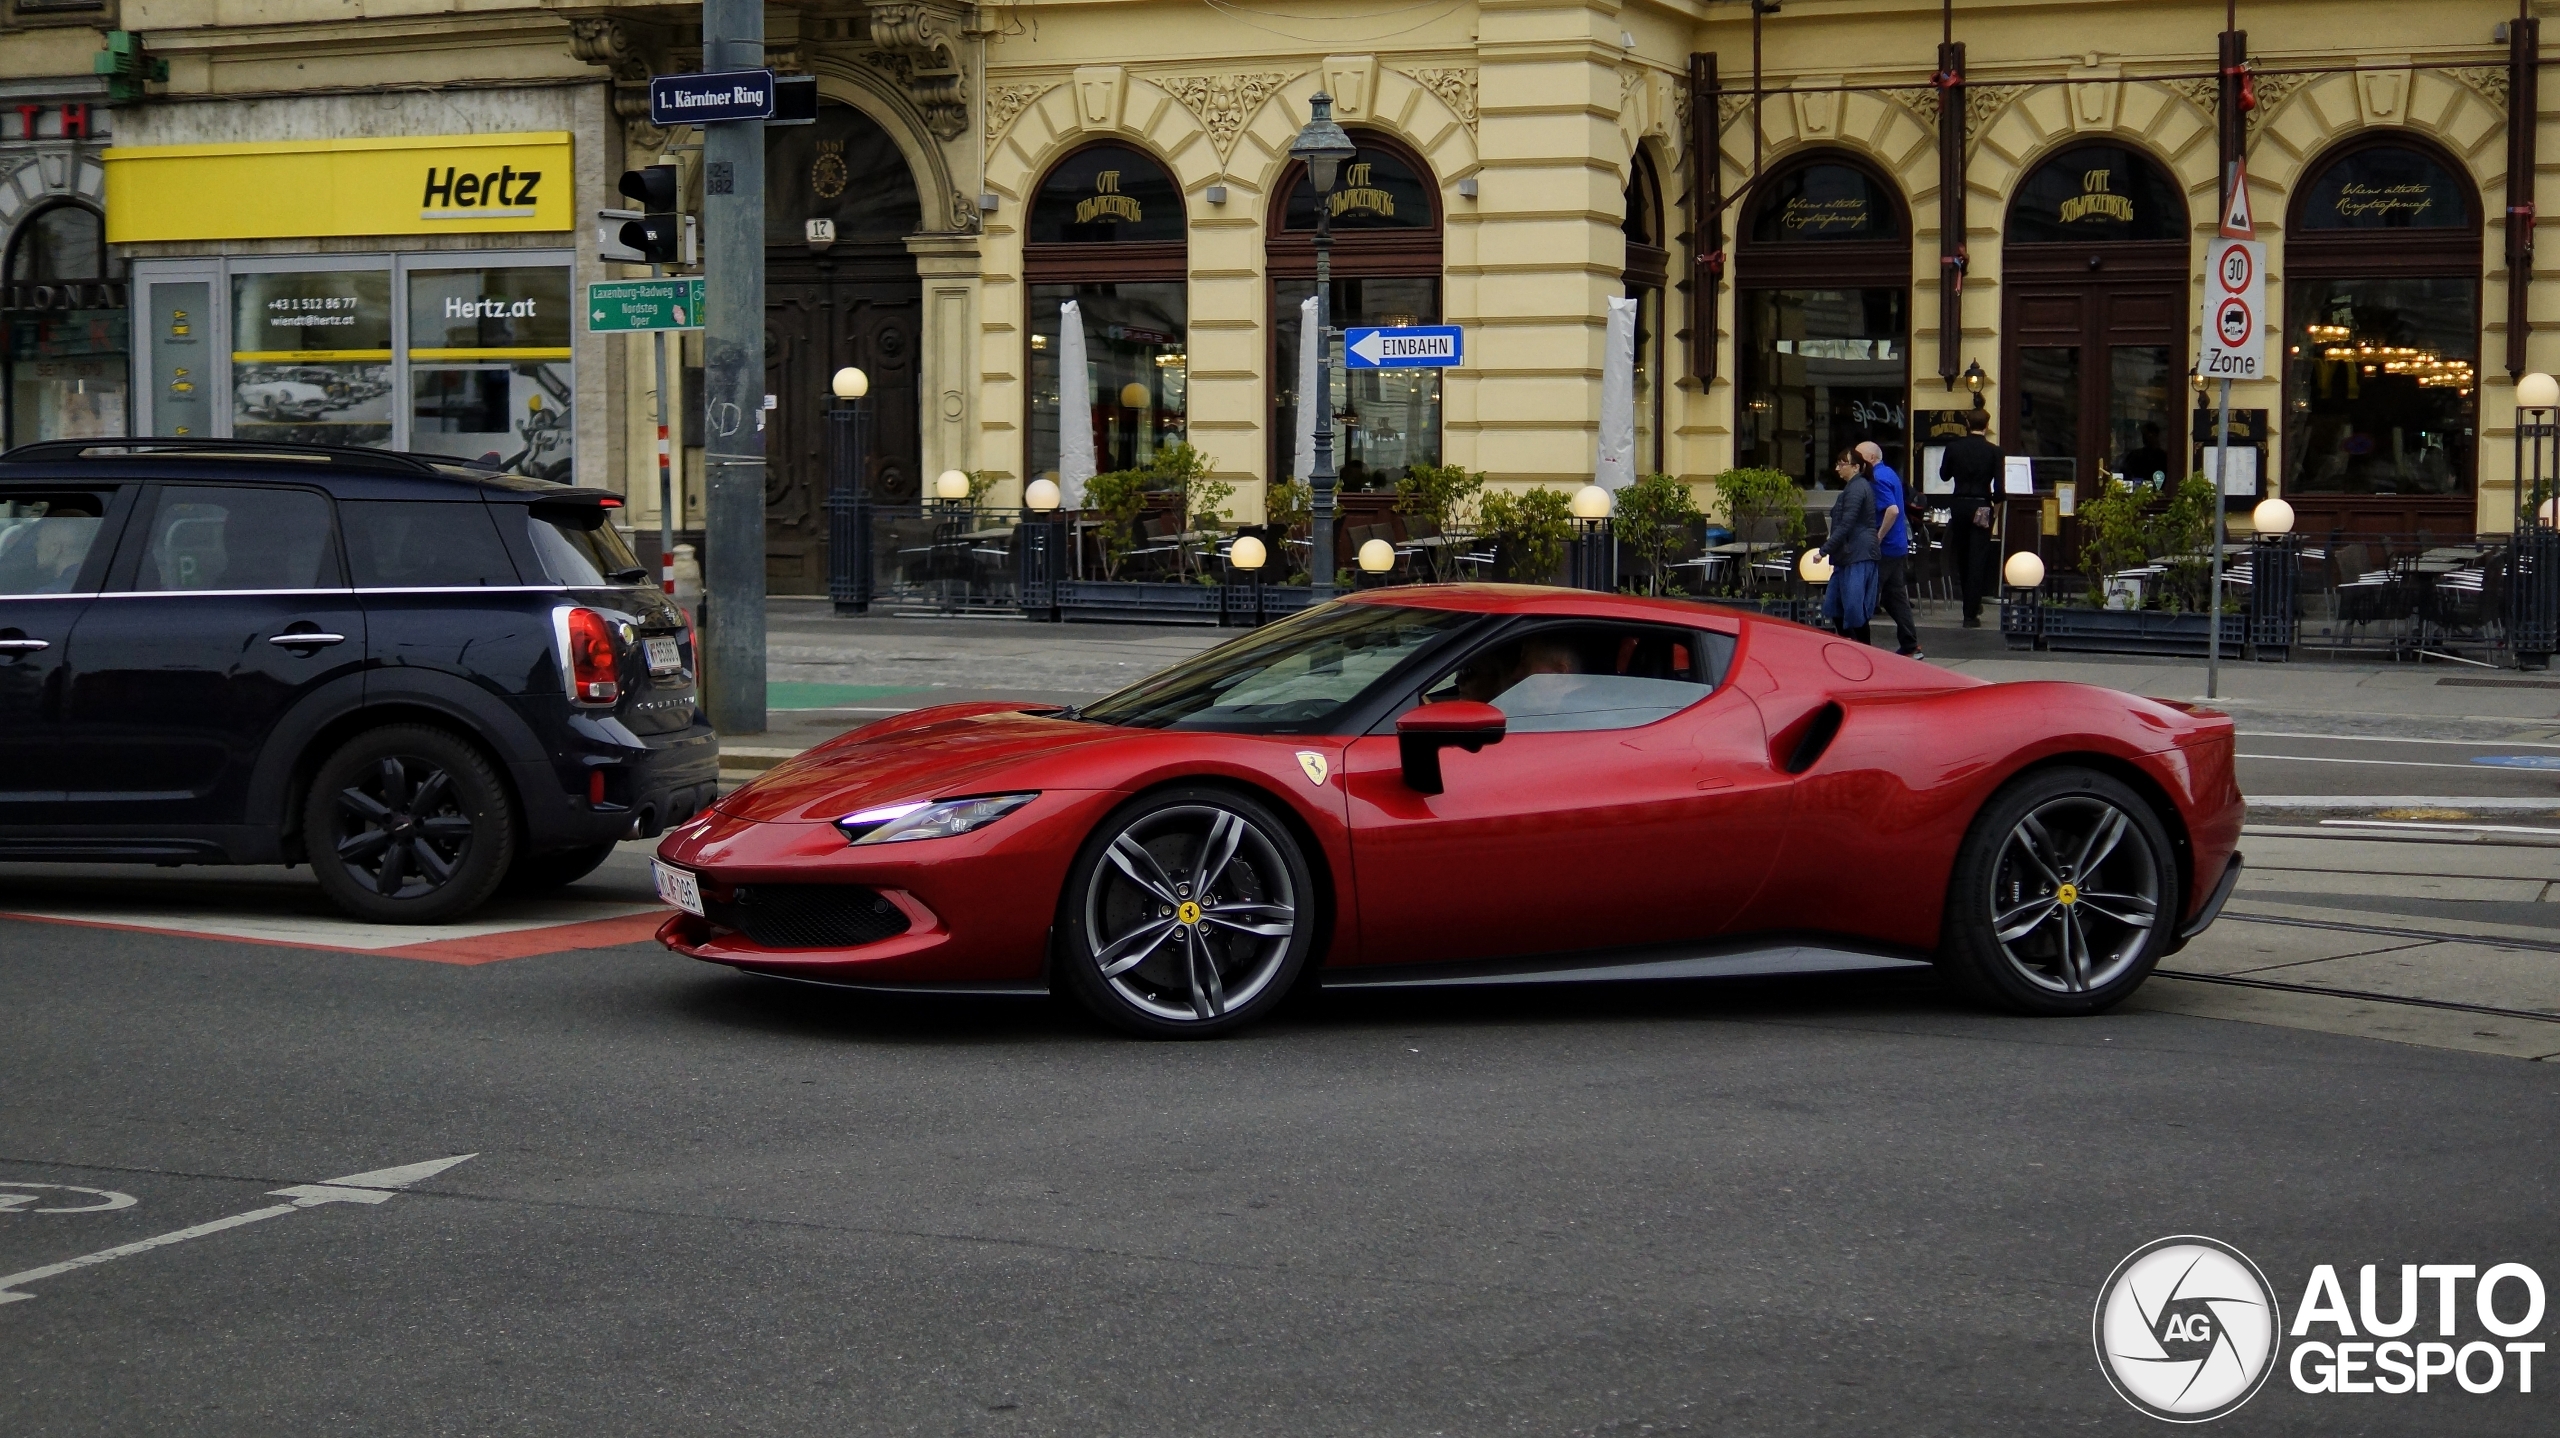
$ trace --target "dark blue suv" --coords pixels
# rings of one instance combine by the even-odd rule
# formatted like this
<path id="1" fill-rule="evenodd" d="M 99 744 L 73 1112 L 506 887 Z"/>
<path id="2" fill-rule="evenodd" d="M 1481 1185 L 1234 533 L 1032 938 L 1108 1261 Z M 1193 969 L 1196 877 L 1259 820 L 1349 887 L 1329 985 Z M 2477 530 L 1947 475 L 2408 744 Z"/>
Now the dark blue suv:
<path id="1" fill-rule="evenodd" d="M 426 457 L 368 450 L 185 440 L 45 442 L 0 454 L 0 859 L 236 864 L 308 862 L 335 903 L 366 920 L 427 923 L 454 919 L 499 891 L 555 888 L 591 872 L 624 837 L 651 837 L 708 806 L 716 796 L 717 742 L 697 703 L 691 625 L 637 562 L 611 521 L 619 497 Z"/>

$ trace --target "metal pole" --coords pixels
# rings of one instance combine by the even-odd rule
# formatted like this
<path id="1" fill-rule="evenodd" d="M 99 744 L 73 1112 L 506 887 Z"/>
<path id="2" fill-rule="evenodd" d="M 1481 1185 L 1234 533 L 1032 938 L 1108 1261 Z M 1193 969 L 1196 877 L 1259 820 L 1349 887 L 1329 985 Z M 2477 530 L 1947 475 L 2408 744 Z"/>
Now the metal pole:
<path id="1" fill-rule="evenodd" d="M 705 591 L 709 604 L 710 682 L 703 697 L 716 728 L 726 734 L 760 734 L 766 727 L 764 358 L 764 128 L 757 122 L 729 122 L 704 125 L 705 414 L 706 441 Z M 704 0 L 703 17 L 704 71 L 754 70 L 764 66 L 763 0 Z"/>
<path id="2" fill-rule="evenodd" d="M 1334 575 L 1332 540 L 1336 475 L 1334 460 L 1334 430 L 1330 395 L 1331 381 L 1330 342 L 1332 333 L 1329 285 L 1330 235 L 1328 189 L 1316 191 L 1316 227 L 1314 241 L 1316 260 L 1317 328 L 1313 341 L 1318 347 L 1319 368 L 1316 394 L 1306 401 L 1319 406 L 1312 438 L 1310 587 L 1312 603 L 1321 604 L 1332 598 Z"/>
<path id="3" fill-rule="evenodd" d="M 675 592 L 673 561 L 674 506 L 670 459 L 667 343 L 666 330 L 654 330 L 656 405 L 656 442 L 659 491 L 662 589 L 671 599 Z M 654 266 L 652 272 L 663 273 Z"/>
<path id="4" fill-rule="evenodd" d="M 2221 648 L 2220 600 L 2225 532 L 2224 492 L 2229 480 L 2231 379 L 2220 380 L 2218 456 L 2214 484 L 2214 524 L 2207 610 L 2209 622 L 2207 699 L 2218 698 L 2218 677 Z"/>

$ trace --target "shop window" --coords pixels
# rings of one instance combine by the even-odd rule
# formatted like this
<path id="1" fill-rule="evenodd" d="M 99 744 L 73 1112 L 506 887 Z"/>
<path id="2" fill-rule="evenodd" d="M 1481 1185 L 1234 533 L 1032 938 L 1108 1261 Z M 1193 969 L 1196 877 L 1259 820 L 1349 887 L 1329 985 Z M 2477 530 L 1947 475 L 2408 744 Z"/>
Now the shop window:
<path id="1" fill-rule="evenodd" d="M 391 275 L 388 270 L 267 272 L 235 275 L 232 281 L 232 429 L 235 437 L 280 442 L 388 447 L 394 443 Z"/>
<path id="2" fill-rule="evenodd" d="M 1353 132 L 1358 151 L 1338 172 L 1335 188 L 1324 197 L 1332 232 L 1330 316 L 1333 329 L 1436 324 L 1442 322 L 1441 227 L 1436 182 L 1418 158 L 1383 137 Z M 1442 456 L 1442 371 L 1435 369 L 1349 371 L 1338 332 L 1330 347 L 1337 481 L 1344 490 L 1388 489 L 1413 466 L 1437 466 Z M 1267 247 L 1271 286 L 1271 387 L 1274 405 L 1269 474 L 1276 480 L 1305 477 L 1299 470 L 1301 332 L 1305 302 L 1315 294 L 1313 241 L 1318 199 L 1301 164 L 1285 169 Z"/>
<path id="3" fill-rule="evenodd" d="M 2159 164 L 2141 151 L 2113 143 L 2073 146 L 2045 159 L 2012 196 L 2004 239 L 2009 244 L 2115 242 L 2186 240 L 2185 196 Z"/>
<path id="4" fill-rule="evenodd" d="M 561 266 L 413 271 L 408 275 L 411 450 L 473 460 L 517 474 L 566 482 L 574 469 L 570 272 Z"/>
<path id="5" fill-rule="evenodd" d="M 1861 441 L 1875 441 L 1898 471 L 1906 472 L 1911 249 L 1899 195 L 1884 178 L 1844 155 L 1813 157 L 1772 176 L 1754 197 L 1736 257 L 1737 386 L 1736 463 L 1784 471 L 1808 486 L 1827 486 L 1837 452 Z"/>
<path id="6" fill-rule="evenodd" d="M 1106 143 L 1077 151 L 1054 167 L 1035 196 L 1026 228 L 1029 472 L 1054 478 L 1059 466 L 1061 423 L 1078 421 L 1091 427 L 1097 472 L 1141 468 L 1187 431 L 1187 284 L 1184 199 L 1171 176 L 1151 156 L 1127 146 Z M 1080 315 L 1085 364 L 1080 388 L 1060 370 L 1061 316 L 1071 301 Z M 1061 415 L 1071 397 L 1083 408 L 1081 420 Z"/>
<path id="7" fill-rule="evenodd" d="M 5 359 L 6 383 L 0 386 L 6 444 L 122 435 L 126 429 L 129 319 L 110 284 L 115 268 L 106 255 L 101 217 L 95 212 L 75 204 L 57 204 L 34 212 L 20 224 L 6 254 L 7 307 L 0 317 L 0 357 Z"/>
<path id="8" fill-rule="evenodd" d="M 850 105 L 822 102 L 816 123 L 767 131 L 766 244 L 773 246 L 805 245 L 808 221 L 819 218 L 833 223 L 837 244 L 896 242 L 923 229 L 919 200 L 908 163 L 883 127 Z"/>
<path id="9" fill-rule="evenodd" d="M 2395 137 L 2359 141 L 2315 164 L 2297 194 L 2286 242 L 2286 419 L 2281 487 L 2289 496 L 2393 496 L 2423 506 L 2430 497 L 2467 505 L 2476 479 L 2477 390 L 2481 307 L 2481 211 L 2474 190 L 2456 165 L 2415 141 Z"/>

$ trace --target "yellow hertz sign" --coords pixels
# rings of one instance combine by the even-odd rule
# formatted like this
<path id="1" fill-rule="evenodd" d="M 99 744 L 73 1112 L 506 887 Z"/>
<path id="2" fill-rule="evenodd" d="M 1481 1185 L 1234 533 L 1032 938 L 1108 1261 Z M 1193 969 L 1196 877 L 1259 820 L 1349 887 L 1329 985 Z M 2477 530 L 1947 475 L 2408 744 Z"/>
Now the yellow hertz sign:
<path id="1" fill-rule="evenodd" d="M 105 153 L 108 240 L 115 243 L 271 238 L 567 231 L 575 228 L 571 137 L 566 131 L 498 135 L 109 148 Z"/>

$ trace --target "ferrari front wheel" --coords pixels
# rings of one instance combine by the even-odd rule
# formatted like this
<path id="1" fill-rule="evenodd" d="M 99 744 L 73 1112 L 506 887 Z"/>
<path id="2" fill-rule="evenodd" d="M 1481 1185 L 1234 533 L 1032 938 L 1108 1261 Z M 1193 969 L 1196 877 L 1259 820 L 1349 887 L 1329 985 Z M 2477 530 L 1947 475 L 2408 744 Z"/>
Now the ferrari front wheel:
<path id="1" fill-rule="evenodd" d="M 1127 1031 L 1153 1037 L 1205 1037 L 1228 1032 L 1266 1016 L 1285 996 L 1306 964 L 1313 939 L 1312 876 L 1300 847 L 1279 817 L 1265 804 L 1226 789 L 1162 791 L 1123 808 L 1099 826 L 1080 851 L 1061 901 L 1058 963 L 1064 985 L 1096 1016 Z"/>
<path id="2" fill-rule="evenodd" d="M 1942 962 L 1963 986 L 1998 1006 L 2034 1014 L 2072 1015 L 2102 1012 L 2131 994 L 2156 964 L 2178 912 L 2176 867 L 2166 831 L 2150 806 L 2119 780 L 2087 769 L 2056 768 L 2029 775 L 1999 792 L 1978 817 L 1959 856 L 1950 888 Z"/>

